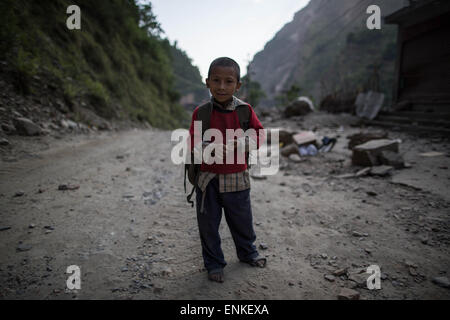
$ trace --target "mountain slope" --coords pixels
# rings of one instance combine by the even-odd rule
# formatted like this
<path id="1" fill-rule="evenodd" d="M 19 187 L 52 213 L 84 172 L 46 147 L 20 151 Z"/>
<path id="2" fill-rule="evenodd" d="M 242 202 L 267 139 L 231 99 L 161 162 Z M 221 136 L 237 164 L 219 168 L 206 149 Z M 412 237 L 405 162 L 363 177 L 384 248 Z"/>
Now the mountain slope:
<path id="1" fill-rule="evenodd" d="M 311 96 L 317 104 L 326 95 L 347 88 L 358 89 L 358 84 L 368 81 L 373 67 L 377 67 L 383 72 L 381 82 L 385 84 L 384 89 L 389 96 L 389 81 L 392 81 L 395 53 L 393 46 L 396 40 L 395 26 L 383 25 L 381 30 L 367 30 L 366 21 L 369 16 L 366 12 L 369 5 L 376 4 L 381 8 L 382 17 L 402 7 L 404 0 L 312 0 L 305 8 L 296 13 L 293 20 L 282 28 L 271 41 L 267 43 L 263 51 L 256 54 L 249 67 L 252 77 L 259 82 L 269 98 L 262 103 L 268 106 L 273 105 L 276 96 L 280 95 L 294 84 L 298 85 L 303 89 L 301 94 Z"/>

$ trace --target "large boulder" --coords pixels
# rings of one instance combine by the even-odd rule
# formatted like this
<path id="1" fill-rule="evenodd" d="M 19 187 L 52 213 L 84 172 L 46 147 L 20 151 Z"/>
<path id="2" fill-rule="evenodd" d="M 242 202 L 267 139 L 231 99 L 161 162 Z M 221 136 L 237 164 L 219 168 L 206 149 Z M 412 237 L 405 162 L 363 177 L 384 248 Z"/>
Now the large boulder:
<path id="1" fill-rule="evenodd" d="M 266 140 L 267 144 L 271 144 L 272 132 L 278 132 L 279 138 L 279 143 L 283 143 L 284 147 L 294 142 L 293 137 L 294 132 L 287 130 L 279 128 L 269 128 L 267 129 L 267 133 Z"/>
<path id="2" fill-rule="evenodd" d="M 14 119 L 14 125 L 17 131 L 20 135 L 29 136 L 33 136 L 41 134 L 41 129 L 39 126 L 29 119 L 25 118 L 21 117 L 23 118 L 18 118 Z"/>
<path id="3" fill-rule="evenodd" d="M 395 153 L 399 153 L 399 148 L 400 140 L 378 139 L 380 140 L 372 140 L 361 145 L 355 146 L 353 149 L 352 161 L 353 165 L 358 166 L 365 166 L 363 167 L 372 166 L 377 166 L 382 164 L 381 159 L 380 159 L 383 152 L 390 151 Z"/>
<path id="4" fill-rule="evenodd" d="M 376 132 L 362 132 L 351 135 L 347 137 L 349 140 L 348 148 L 351 150 L 357 145 L 361 145 L 369 141 L 373 140 L 388 139 L 388 132 L 378 131 Z"/>
<path id="5" fill-rule="evenodd" d="M 310 105 L 307 101 L 301 100 L 297 100 L 292 103 L 284 110 L 284 114 L 286 118 L 288 118 L 298 116 L 303 116 L 308 114 L 313 111 Z"/>

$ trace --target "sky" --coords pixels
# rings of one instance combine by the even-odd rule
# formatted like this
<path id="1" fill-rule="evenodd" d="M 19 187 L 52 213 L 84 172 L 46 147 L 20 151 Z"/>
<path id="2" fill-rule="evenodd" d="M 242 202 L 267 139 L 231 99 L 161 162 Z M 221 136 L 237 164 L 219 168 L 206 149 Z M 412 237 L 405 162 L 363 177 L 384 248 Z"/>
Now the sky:
<path id="1" fill-rule="evenodd" d="M 232 58 L 237 61 L 241 68 L 241 76 L 245 75 L 247 66 L 257 52 L 261 51 L 266 43 L 271 40 L 282 27 L 293 19 L 295 13 L 308 4 L 309 0 L 151 0 L 153 11 L 164 32 L 163 37 L 167 37 L 172 43 L 176 39 L 178 47 L 185 51 L 199 69 L 203 79 L 207 77 L 209 65 L 215 58 L 225 56 Z"/>

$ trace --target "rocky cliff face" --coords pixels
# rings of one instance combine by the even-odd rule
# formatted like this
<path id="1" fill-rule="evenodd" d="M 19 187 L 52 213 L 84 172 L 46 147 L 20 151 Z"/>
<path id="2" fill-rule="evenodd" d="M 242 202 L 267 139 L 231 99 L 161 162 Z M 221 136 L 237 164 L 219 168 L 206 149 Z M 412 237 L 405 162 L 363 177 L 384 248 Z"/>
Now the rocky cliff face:
<path id="1" fill-rule="evenodd" d="M 376 63 L 387 64 L 382 58 L 386 46 L 395 42 L 395 27 L 383 25 L 382 30 L 367 30 L 366 21 L 369 16 L 366 12 L 368 6 L 375 4 L 381 8 L 381 15 L 384 16 L 404 6 L 404 0 L 312 0 L 305 8 L 295 14 L 294 19 L 280 30 L 272 40 L 268 42 L 263 50 L 256 54 L 249 67 L 253 79 L 260 83 L 268 98 L 263 101 L 262 105 L 269 106 L 274 104 L 275 97 L 294 84 L 300 85 L 302 89 L 301 95 L 310 95 L 317 103 L 325 92 L 321 92 L 321 86 L 336 87 L 336 81 L 342 81 L 342 77 L 335 79 L 329 83 L 333 71 L 349 75 L 360 72 L 374 62 L 369 55 L 363 56 L 364 63 L 360 63 L 356 66 L 352 66 L 352 61 L 342 64 L 343 53 L 348 54 L 350 43 L 348 38 L 350 33 L 357 34 L 363 33 L 364 43 L 352 48 L 364 55 L 365 45 L 369 46 L 377 41 L 382 43 L 382 48 L 378 47 L 379 54 L 375 54 Z M 391 55 L 390 59 L 391 67 L 396 55 Z M 337 63 L 343 69 L 335 70 Z"/>

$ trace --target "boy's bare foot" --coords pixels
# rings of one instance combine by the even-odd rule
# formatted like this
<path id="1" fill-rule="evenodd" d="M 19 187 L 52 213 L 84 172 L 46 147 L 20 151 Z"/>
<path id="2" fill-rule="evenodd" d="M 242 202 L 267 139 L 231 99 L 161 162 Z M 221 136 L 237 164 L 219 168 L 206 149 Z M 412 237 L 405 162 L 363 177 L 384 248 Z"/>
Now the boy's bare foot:
<path id="1" fill-rule="evenodd" d="M 254 267 L 265 268 L 267 261 L 267 259 L 262 257 L 258 257 L 253 260 L 249 261 L 242 261 Z"/>
<path id="2" fill-rule="evenodd" d="M 208 279 L 215 282 L 222 283 L 224 282 L 224 276 L 223 271 L 219 271 L 221 272 L 209 273 L 208 275 Z"/>

